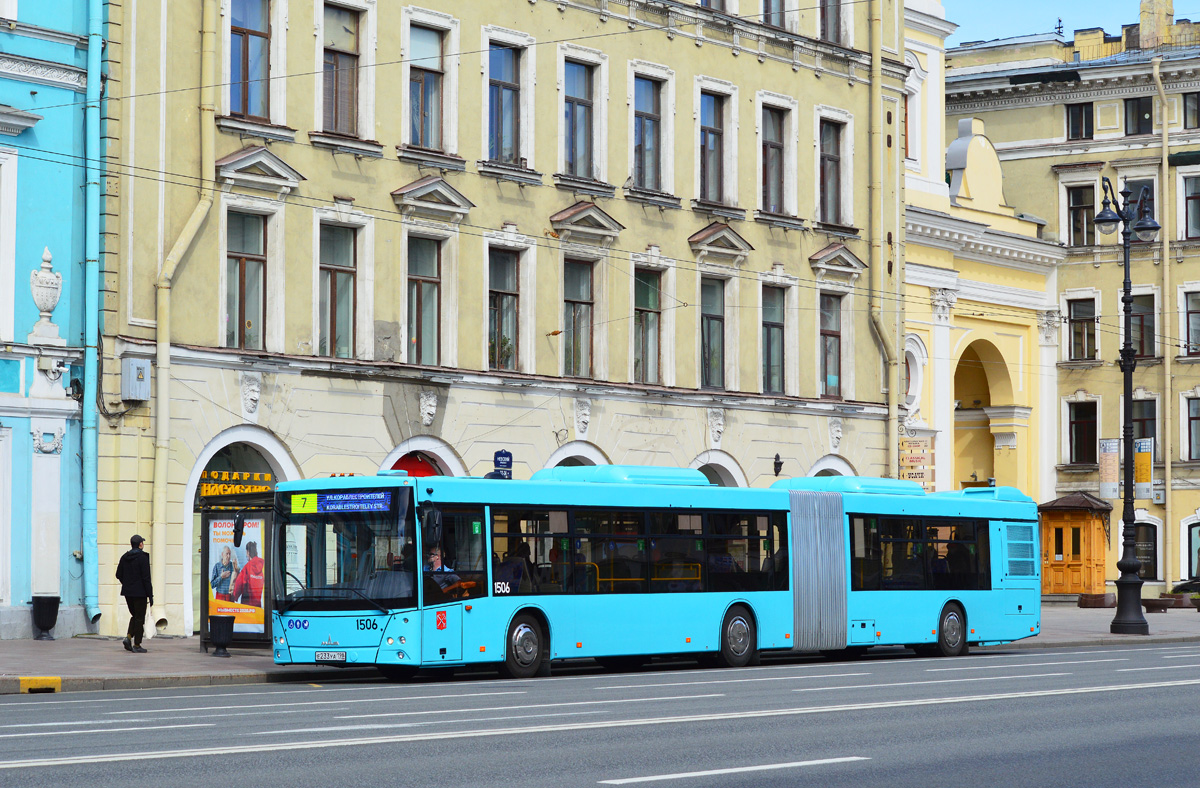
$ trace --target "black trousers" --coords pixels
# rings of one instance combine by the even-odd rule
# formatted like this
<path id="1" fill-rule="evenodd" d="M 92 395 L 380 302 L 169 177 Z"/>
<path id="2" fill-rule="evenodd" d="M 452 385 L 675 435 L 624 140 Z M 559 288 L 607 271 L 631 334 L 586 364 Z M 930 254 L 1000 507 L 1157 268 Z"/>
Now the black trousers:
<path id="1" fill-rule="evenodd" d="M 148 597 L 125 597 L 130 614 L 130 622 L 127 631 L 128 636 L 135 645 L 141 645 L 144 633 L 144 622 L 146 614 L 148 601 Z"/>

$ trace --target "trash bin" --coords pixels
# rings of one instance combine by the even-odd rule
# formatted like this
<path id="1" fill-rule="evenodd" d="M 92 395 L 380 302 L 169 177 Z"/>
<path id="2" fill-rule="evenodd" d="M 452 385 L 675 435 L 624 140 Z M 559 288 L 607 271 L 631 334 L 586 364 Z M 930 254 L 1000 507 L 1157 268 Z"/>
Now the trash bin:
<path id="1" fill-rule="evenodd" d="M 35 629 L 40 631 L 35 640 L 54 640 L 50 633 L 56 624 L 60 601 L 60 597 L 56 595 L 33 595 L 32 600 L 32 616 Z"/>
<path id="2" fill-rule="evenodd" d="M 231 657 L 227 649 L 231 644 L 233 632 L 234 616 L 226 615 L 209 615 L 209 629 L 210 639 L 215 648 L 212 656 L 219 657 Z"/>

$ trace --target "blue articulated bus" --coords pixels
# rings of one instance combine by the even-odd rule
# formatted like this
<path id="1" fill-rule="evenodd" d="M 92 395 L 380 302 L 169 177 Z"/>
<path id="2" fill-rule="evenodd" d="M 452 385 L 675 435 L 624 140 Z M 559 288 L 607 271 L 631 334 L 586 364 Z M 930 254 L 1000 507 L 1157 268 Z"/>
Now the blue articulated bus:
<path id="1" fill-rule="evenodd" d="M 874 645 L 903 645 L 927 655 L 960 656 L 973 644 L 998 644 L 1032 636 L 1039 631 L 1040 581 L 1036 506 L 1015 488 L 979 488 L 928 494 L 912 482 L 860 477 L 786 478 L 765 489 L 717 488 L 697 470 L 633 466 L 548 468 L 527 481 L 441 477 L 410 478 L 397 471 L 374 477 L 339 477 L 283 483 L 275 491 L 273 658 L 280 664 L 374 665 L 389 678 L 402 678 L 422 667 L 496 663 L 513 678 L 548 674 L 552 659 L 592 658 L 607 666 L 630 666 L 654 655 L 694 654 L 716 665 L 745 666 L 767 651 L 859 653 Z"/>

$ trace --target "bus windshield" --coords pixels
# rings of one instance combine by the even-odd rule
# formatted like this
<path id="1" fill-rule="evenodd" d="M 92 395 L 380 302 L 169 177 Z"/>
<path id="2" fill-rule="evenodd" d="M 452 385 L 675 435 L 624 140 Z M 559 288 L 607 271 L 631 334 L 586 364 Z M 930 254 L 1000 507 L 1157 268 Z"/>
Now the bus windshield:
<path id="1" fill-rule="evenodd" d="M 385 489 L 332 490 L 325 492 L 282 492 L 277 495 L 276 512 L 278 557 L 275 581 L 275 609 L 282 613 L 291 610 L 358 610 L 371 607 L 387 613 L 390 609 L 415 607 L 415 529 L 411 488 L 400 487 Z"/>

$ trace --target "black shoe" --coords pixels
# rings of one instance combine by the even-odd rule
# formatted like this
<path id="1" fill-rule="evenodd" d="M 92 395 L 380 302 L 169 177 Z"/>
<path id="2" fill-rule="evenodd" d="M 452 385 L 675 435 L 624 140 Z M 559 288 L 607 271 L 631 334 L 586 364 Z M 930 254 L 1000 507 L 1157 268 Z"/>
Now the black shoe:
<path id="1" fill-rule="evenodd" d="M 126 637 L 122 642 L 124 648 L 128 651 L 133 652 L 134 650 L 129 637 Z"/>
<path id="2" fill-rule="evenodd" d="M 137 646 L 133 646 L 131 650 L 136 653 L 147 653 L 147 650 L 139 645 L 135 645 Z"/>

